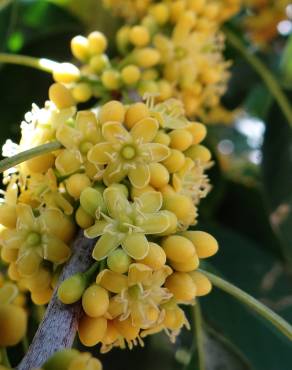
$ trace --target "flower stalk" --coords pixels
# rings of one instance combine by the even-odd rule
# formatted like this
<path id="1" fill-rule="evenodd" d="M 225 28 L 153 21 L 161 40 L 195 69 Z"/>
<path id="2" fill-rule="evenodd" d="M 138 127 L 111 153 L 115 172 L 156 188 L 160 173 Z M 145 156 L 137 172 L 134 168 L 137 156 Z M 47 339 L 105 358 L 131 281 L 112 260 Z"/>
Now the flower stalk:
<path id="1" fill-rule="evenodd" d="M 52 73 L 54 69 L 59 63 L 49 59 L 45 58 L 37 58 L 29 56 L 12 54 L 6 53 L 0 53 L 0 63 L 11 64 L 15 64 L 33 68 L 41 70 L 45 72 Z"/>

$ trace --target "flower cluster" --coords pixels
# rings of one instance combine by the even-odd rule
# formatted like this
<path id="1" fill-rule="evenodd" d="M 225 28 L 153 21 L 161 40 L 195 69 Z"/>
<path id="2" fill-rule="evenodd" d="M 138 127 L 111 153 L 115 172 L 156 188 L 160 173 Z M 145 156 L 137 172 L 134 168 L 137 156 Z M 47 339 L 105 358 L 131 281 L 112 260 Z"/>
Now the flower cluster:
<path id="1" fill-rule="evenodd" d="M 77 36 L 72 39 L 71 48 L 73 55 L 82 64 L 79 68 L 69 63 L 58 64 L 53 72 L 54 80 L 65 85 L 71 90 L 76 102 L 85 102 L 93 97 L 98 99 L 105 96 L 122 96 L 123 101 L 130 102 L 140 100 L 145 93 L 151 93 L 155 95 L 156 102 L 162 102 L 170 98 L 177 98 L 183 102 L 186 113 L 189 117 L 203 117 L 220 105 L 220 98 L 225 91 L 229 75 L 228 68 L 231 64 L 223 58 L 224 38 L 219 29 L 222 22 L 232 16 L 240 7 L 240 0 L 208 1 L 191 1 L 185 0 L 160 2 L 149 5 L 149 1 L 125 1 L 106 1 L 106 5 L 129 16 L 127 24 L 121 27 L 116 36 L 116 44 L 119 54 L 116 58 L 110 60 L 106 53 L 108 42 L 105 36 L 96 30 L 87 36 Z"/>
<path id="2" fill-rule="evenodd" d="M 292 2 L 289 0 L 244 0 L 244 4 L 248 10 L 248 14 L 244 16 L 242 20 L 243 26 L 247 31 L 253 42 L 262 47 L 266 47 L 278 34 L 278 24 L 283 20 L 287 19 L 287 15 L 286 11 L 287 7 Z"/>

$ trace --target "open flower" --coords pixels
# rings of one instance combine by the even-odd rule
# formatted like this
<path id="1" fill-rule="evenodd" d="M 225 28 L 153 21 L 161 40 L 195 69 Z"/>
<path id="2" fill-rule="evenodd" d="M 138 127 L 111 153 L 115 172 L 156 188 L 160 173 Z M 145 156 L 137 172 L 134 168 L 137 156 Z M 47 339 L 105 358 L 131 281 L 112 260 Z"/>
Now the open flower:
<path id="1" fill-rule="evenodd" d="M 172 180 L 175 191 L 183 195 L 190 197 L 196 206 L 202 198 L 206 197 L 211 189 L 208 176 L 204 173 L 206 169 L 210 168 L 212 166 L 212 162 L 207 163 L 203 163 L 199 160 L 194 161 L 190 158 L 186 158 L 185 164 L 181 170 L 174 174 Z"/>
<path id="2" fill-rule="evenodd" d="M 61 229 L 56 237 L 56 230 L 52 230 L 51 220 L 53 216 L 59 224 L 57 227 L 67 227 L 62 221 L 63 216 L 59 210 L 52 210 L 55 214 L 50 216 L 51 210 L 47 209 L 39 216 L 36 218 L 31 207 L 21 203 L 17 205 L 17 220 L 16 229 L 9 231 L 6 238 L 3 243 L 5 247 L 16 249 L 18 250 L 18 254 L 16 264 L 21 275 L 29 276 L 37 272 L 42 261 L 45 260 L 58 264 L 63 263 L 69 258 L 71 253 L 70 249 L 62 239 L 66 239 L 64 234 Z M 62 217 L 61 218 L 57 217 L 59 213 Z"/>
<path id="3" fill-rule="evenodd" d="M 106 165 L 105 171 L 103 175 L 103 180 L 106 185 L 119 182 L 127 176 L 134 187 L 141 188 L 145 187 L 150 182 L 150 175 L 149 164 L 155 162 L 159 162 L 165 159 L 169 156 L 169 149 L 164 145 L 152 142 L 158 131 L 159 124 L 154 118 L 147 117 L 136 123 L 130 131 L 127 131 L 125 127 L 120 123 L 116 122 L 106 122 L 102 127 L 102 134 L 105 140 L 104 142 L 96 144 L 88 153 L 88 160 L 96 165 Z"/>
<path id="4" fill-rule="evenodd" d="M 101 140 L 101 133 L 94 113 L 90 111 L 81 111 L 77 113 L 75 125 L 73 127 L 65 122 L 59 126 L 56 132 L 56 137 L 63 145 L 66 148 L 60 152 L 56 159 L 56 167 L 63 176 L 79 170 L 82 165 L 86 165 L 88 152 L 93 146 L 95 144 Z M 98 167 L 95 171 L 98 172 Z"/>
<path id="5" fill-rule="evenodd" d="M 149 249 L 149 245 L 146 234 L 158 234 L 163 232 L 170 226 L 170 217 L 168 211 L 160 211 L 162 204 L 162 197 L 160 192 L 152 192 L 144 193 L 133 202 L 129 202 L 125 195 L 113 185 L 103 192 L 103 196 L 107 209 L 107 213 L 100 212 L 101 218 L 96 221 L 94 225 L 85 230 L 85 236 L 90 238 L 100 237 L 97 242 L 93 251 L 93 258 L 97 260 L 105 259 L 110 253 L 121 245 L 125 252 L 131 257 L 137 260 L 143 259 L 147 254 Z"/>
<path id="6" fill-rule="evenodd" d="M 149 267 L 143 264 L 138 263 L 134 263 L 129 266 L 128 276 L 120 279 L 118 274 L 106 269 L 99 273 L 97 277 L 96 282 L 113 293 L 117 293 L 117 290 L 120 290 L 117 295 L 112 298 L 115 304 L 120 306 L 122 313 L 117 317 L 121 321 L 130 318 L 133 325 L 136 327 L 145 329 L 158 324 L 162 319 L 161 314 L 160 305 L 168 301 L 173 296 L 167 289 L 162 287 L 167 277 L 172 273 L 172 269 L 168 266 L 163 266 L 160 270 L 154 271 Z M 123 281 L 123 285 L 119 283 L 118 289 L 113 285 L 115 278 L 117 282 Z M 110 279 L 112 284 L 107 284 Z"/>

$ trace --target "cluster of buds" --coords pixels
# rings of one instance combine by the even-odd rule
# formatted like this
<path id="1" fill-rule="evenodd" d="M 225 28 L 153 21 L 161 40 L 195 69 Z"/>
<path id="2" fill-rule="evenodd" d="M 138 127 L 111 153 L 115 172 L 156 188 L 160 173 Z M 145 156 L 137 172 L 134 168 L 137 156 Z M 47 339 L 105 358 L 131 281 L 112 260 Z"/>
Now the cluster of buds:
<path id="1" fill-rule="evenodd" d="M 163 1 L 149 5 L 149 1 L 106 2 L 108 6 L 119 12 L 119 8 L 130 14 L 142 15 L 135 18 L 127 17 L 128 23 L 120 28 L 116 36 L 116 47 L 118 54 L 115 58 L 109 59 L 106 53 L 108 41 L 102 33 L 97 31 L 90 33 L 87 37 L 81 36 L 74 37 L 71 42 L 72 55 L 81 63 L 78 67 L 70 63 L 64 63 L 57 65 L 53 72 L 55 81 L 63 84 L 71 90 L 73 97 L 77 103 L 85 102 L 93 97 L 98 99 L 106 96 L 108 101 L 111 97 L 122 96 L 123 101 L 130 102 L 140 99 L 146 93 L 154 93 L 156 102 L 162 102 L 170 98 L 176 98 L 183 102 L 188 117 L 205 117 L 211 111 L 220 105 L 220 98 L 225 91 L 229 75 L 228 69 L 230 63 L 224 60 L 223 52 L 224 46 L 224 38 L 219 29 L 222 22 L 233 15 L 238 9 L 240 4 L 239 0 L 213 1 L 204 0 L 196 1 L 180 0 L 178 1 Z"/>

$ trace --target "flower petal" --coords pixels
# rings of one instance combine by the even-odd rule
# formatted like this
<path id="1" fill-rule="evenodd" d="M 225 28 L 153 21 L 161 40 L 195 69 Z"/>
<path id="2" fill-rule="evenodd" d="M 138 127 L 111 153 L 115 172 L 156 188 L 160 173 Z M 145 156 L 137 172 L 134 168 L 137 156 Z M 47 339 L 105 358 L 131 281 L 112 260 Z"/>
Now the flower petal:
<path id="1" fill-rule="evenodd" d="M 0 289 L 0 300 L 1 304 L 8 304 L 12 302 L 17 296 L 19 291 L 16 285 L 12 283 L 8 282 L 6 282 Z"/>
<path id="2" fill-rule="evenodd" d="M 159 126 L 158 122 L 154 118 L 148 117 L 141 120 L 134 125 L 130 132 L 134 140 L 140 140 L 145 143 L 151 142 L 155 137 L 157 133 Z"/>
<path id="3" fill-rule="evenodd" d="M 141 163 L 143 164 L 139 164 L 134 168 L 129 170 L 128 176 L 130 181 L 133 186 L 137 188 L 142 188 L 149 184 L 150 178 L 150 173 L 149 166 L 145 164 Z"/>
<path id="4" fill-rule="evenodd" d="M 105 258 L 114 250 L 121 244 L 121 236 L 117 234 L 105 233 L 99 239 L 95 245 L 92 255 L 95 260 L 99 261 L 104 259 Z"/>
<path id="5" fill-rule="evenodd" d="M 102 270 L 97 276 L 96 279 L 96 283 L 100 285 L 104 288 L 113 293 L 120 293 L 122 290 L 127 288 L 127 278 L 125 275 L 117 273 L 107 269 L 104 269 L 106 270 Z"/>
<path id="6" fill-rule="evenodd" d="M 110 162 L 114 159 L 113 155 L 114 151 L 113 152 L 112 144 L 107 142 L 103 142 L 97 144 L 89 150 L 87 157 L 89 161 L 95 164 L 100 164 L 100 165 L 109 163 Z"/>
<path id="7" fill-rule="evenodd" d="M 122 193 L 120 189 L 113 187 L 109 187 L 104 191 L 103 195 L 107 210 L 108 210 L 108 214 L 115 219 L 122 219 L 127 218 L 127 216 L 132 210 L 131 206 L 127 198 L 124 193 Z"/>
<path id="8" fill-rule="evenodd" d="M 122 162 L 118 159 L 108 164 L 103 175 L 104 184 L 109 185 L 114 183 L 118 183 L 125 178 L 128 172 L 128 170 L 124 168 Z"/>
<path id="9" fill-rule="evenodd" d="M 81 132 L 74 128 L 73 128 L 66 124 L 61 124 L 58 128 L 56 132 L 56 137 L 58 141 L 62 143 L 63 146 L 68 149 L 76 149 L 81 141 L 83 136 Z"/>
<path id="10" fill-rule="evenodd" d="M 137 283 L 142 283 L 149 280 L 152 274 L 152 269 L 149 267 L 143 264 L 139 263 L 132 263 L 129 268 L 128 275 L 128 284 L 129 286 L 139 284 Z"/>
<path id="11" fill-rule="evenodd" d="M 92 239 L 102 235 L 104 232 L 104 230 L 108 223 L 106 221 L 102 221 L 102 220 L 100 221 L 96 221 L 94 225 L 84 230 L 84 235 L 88 238 Z"/>
<path id="12" fill-rule="evenodd" d="M 160 192 L 154 191 L 151 191 L 144 193 L 137 198 L 135 198 L 135 203 L 136 203 L 139 210 L 143 213 L 154 213 L 160 210 L 163 200 L 162 195 Z"/>
<path id="13" fill-rule="evenodd" d="M 36 226 L 36 222 L 32 209 L 29 205 L 21 203 L 19 204 L 18 204 L 16 209 L 17 213 L 17 230 L 33 230 Z"/>
<path id="14" fill-rule="evenodd" d="M 83 139 L 85 139 L 89 141 L 89 142 L 96 143 L 101 140 L 101 134 L 100 129 L 97 122 L 96 116 L 93 112 L 86 110 L 84 111 L 79 111 L 76 116 L 76 128 L 80 131 L 81 131 L 83 135 Z"/>
<path id="15" fill-rule="evenodd" d="M 145 214 L 136 221 L 136 225 L 142 228 L 146 235 L 147 234 L 155 234 L 164 232 L 169 226 L 170 225 L 169 214 L 163 211 L 161 211 L 156 213 L 150 214 Z"/>
<path id="16" fill-rule="evenodd" d="M 136 260 L 139 260 L 145 258 L 149 250 L 149 244 L 147 239 L 143 233 L 131 233 L 133 234 L 128 234 L 122 242 L 122 246 L 124 250 L 128 255 Z"/>
<path id="17" fill-rule="evenodd" d="M 122 142 L 130 140 L 130 135 L 128 131 L 118 122 L 106 122 L 102 127 L 102 134 L 106 141 L 113 143 L 118 142 Z"/>
<path id="18" fill-rule="evenodd" d="M 157 162 L 159 162 L 167 158 L 170 154 L 170 149 L 166 146 L 162 144 L 156 143 L 148 143 L 143 145 L 142 146 L 141 150 L 143 156 L 148 163 Z"/>
<path id="19" fill-rule="evenodd" d="M 45 236 L 44 235 L 42 244 L 43 252 L 43 258 L 54 263 L 60 264 L 63 263 L 68 260 L 71 254 L 71 250 L 70 249 L 64 242 L 57 238 L 52 236 Z"/>
<path id="20" fill-rule="evenodd" d="M 37 252 L 32 249 L 28 249 L 26 248 L 20 255 L 16 262 L 17 268 L 20 274 L 25 276 L 29 276 L 32 275 L 38 271 L 40 263 L 41 263 L 41 258 Z"/>

